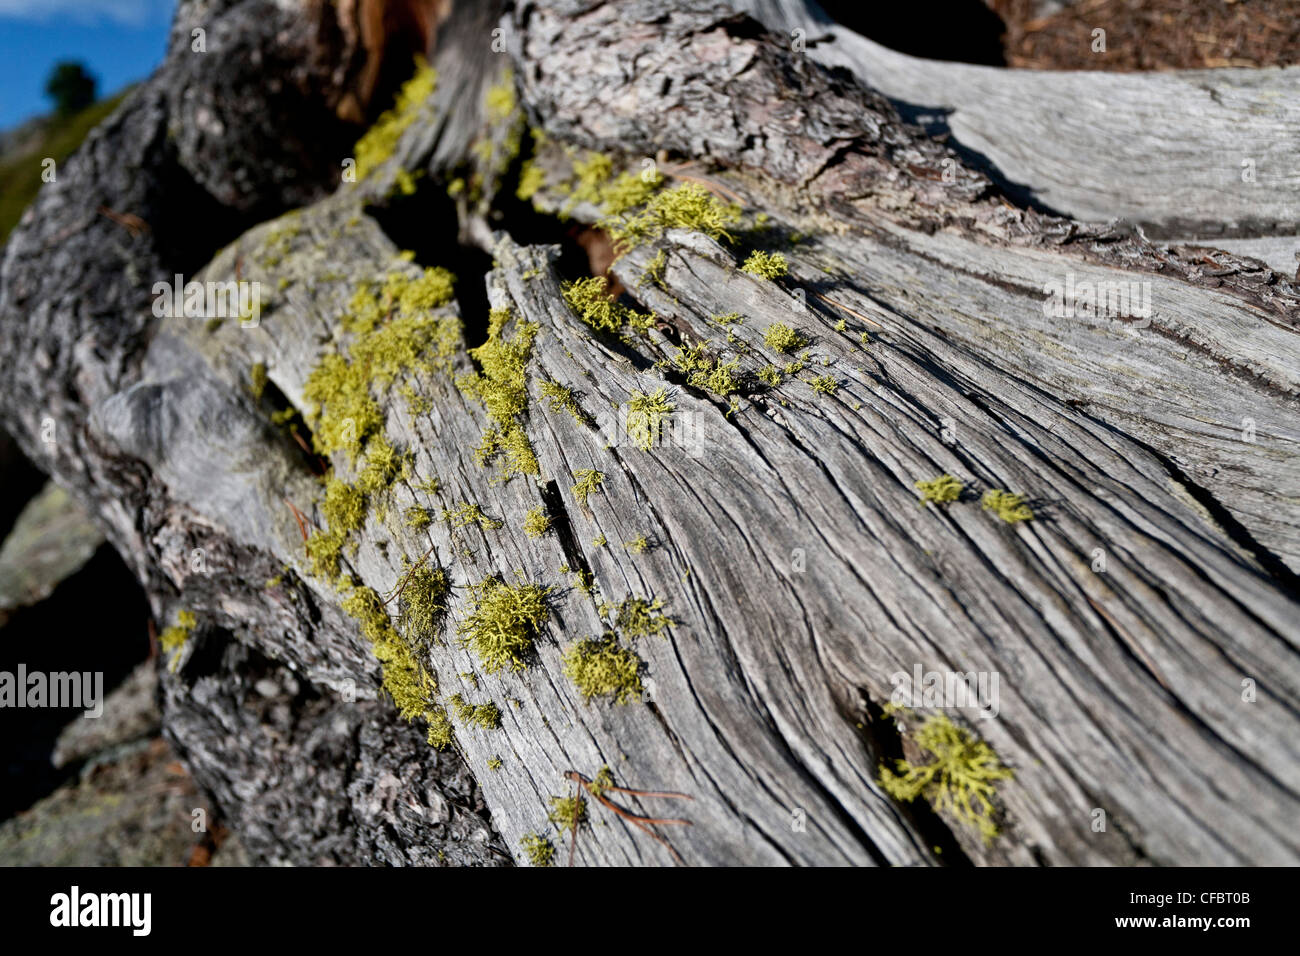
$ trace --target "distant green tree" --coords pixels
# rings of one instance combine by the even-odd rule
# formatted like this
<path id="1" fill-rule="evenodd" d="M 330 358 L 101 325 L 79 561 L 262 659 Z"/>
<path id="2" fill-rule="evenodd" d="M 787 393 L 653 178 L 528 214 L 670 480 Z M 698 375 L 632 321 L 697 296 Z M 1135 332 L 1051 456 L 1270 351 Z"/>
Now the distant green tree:
<path id="1" fill-rule="evenodd" d="M 54 101 L 57 112 L 63 116 L 69 116 L 81 111 L 96 101 L 96 81 L 85 69 L 81 63 L 73 61 L 64 61 L 56 64 L 52 70 L 46 84 L 45 91 Z"/>

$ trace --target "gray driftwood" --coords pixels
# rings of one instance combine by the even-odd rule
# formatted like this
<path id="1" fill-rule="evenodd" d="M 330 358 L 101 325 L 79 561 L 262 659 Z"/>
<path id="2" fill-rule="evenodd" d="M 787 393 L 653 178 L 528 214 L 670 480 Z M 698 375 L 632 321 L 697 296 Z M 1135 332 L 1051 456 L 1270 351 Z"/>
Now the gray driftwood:
<path id="1" fill-rule="evenodd" d="M 259 860 L 487 863 L 546 825 L 547 801 L 607 764 L 624 787 L 690 794 L 691 802 L 628 798 L 630 809 L 692 821 L 659 830 L 686 864 L 1296 863 L 1300 743 L 1300 478 L 1295 285 L 1256 262 L 1218 251 L 1156 248 L 1130 228 L 1091 226 L 1015 207 L 948 148 L 902 122 L 884 97 L 789 50 L 787 37 L 709 2 L 555 3 L 523 3 L 501 23 L 507 50 L 476 75 L 468 39 L 437 57 L 444 80 L 385 170 L 234 238 L 199 277 L 256 279 L 277 292 L 256 328 L 148 318 L 149 287 L 170 272 L 167 248 L 92 213 L 98 204 L 151 219 L 174 187 L 151 170 L 189 167 L 166 141 L 168 67 L 133 97 L 40 199 L 5 251 L 1 333 L 15 379 L 2 398 L 4 421 L 44 466 L 88 504 L 145 583 L 160 621 L 191 608 L 203 632 L 165 685 L 167 731 Z M 499 704 L 501 729 L 457 728 L 457 751 L 438 754 L 384 702 L 371 652 L 330 585 L 309 575 L 292 504 L 318 523 L 319 479 L 248 390 L 250 368 L 261 361 L 279 395 L 301 408 L 306 377 L 341 335 L 337 322 L 358 282 L 418 267 L 404 260 L 377 212 L 399 167 L 421 170 L 441 190 L 477 135 L 500 136 L 467 103 L 510 64 L 528 120 L 547 133 L 537 205 L 590 223 L 598 214 L 555 189 L 570 170 L 568 147 L 606 151 L 634 170 L 653 157 L 670 176 L 702 178 L 805 240 L 785 247 L 792 274 L 776 283 L 740 273 L 737 247 L 678 231 L 617 261 L 613 271 L 663 323 L 632 345 L 597 336 L 564 304 L 554 245 L 523 245 L 479 203 L 422 228 L 478 244 L 496 260 L 482 281 L 492 305 L 541 326 L 530 363 L 528 428 L 543 479 L 501 482 L 472 457 L 487 419 L 442 373 L 408 377 L 426 412 L 394 390 L 384 398 L 387 438 L 413 455 L 412 475 L 367 522 L 349 568 L 382 595 L 400 587 L 404 560 L 430 553 L 455 584 L 445 630 L 427 651 L 442 691 Z M 996 671 L 1002 680 L 997 719 L 951 715 L 989 743 L 1016 776 L 997 787 L 1001 836 L 988 845 L 950 818 L 892 800 L 876 781 L 882 760 L 914 749 L 918 715 L 882 719 L 895 672 Z M 565 646 L 606 629 L 596 605 L 635 595 L 662 600 L 673 629 L 633 644 L 646 665 L 647 700 L 622 706 L 585 701 L 560 671 Z M 557 589 L 527 670 L 491 676 L 452 638 L 471 606 L 466 584 L 514 572 Z M 1045 317 L 1043 288 L 1069 275 L 1150 283 L 1150 327 Z M 677 426 L 651 451 L 547 409 L 537 388 L 544 379 L 571 386 L 595 422 L 614 420 L 633 392 L 669 387 Z M 674 863 L 668 849 L 594 804 L 575 857 L 587 864 Z M 677 341 L 703 341 L 746 374 L 736 408 L 660 370 Z M 807 371 L 766 387 L 755 372 L 774 360 L 762 332 L 781 321 L 810 339 Z M 411 504 L 438 510 L 475 501 L 501 529 L 406 528 L 399 516 Z M 1036 518 L 1008 526 L 980 508 L 977 494 L 993 487 L 1024 493 Z M 914 483 L 948 471 L 976 496 L 943 508 L 920 508 Z M 118 277 L 94 301 L 65 277 L 76 261 Z M 557 531 L 534 541 L 520 530 L 526 511 L 540 505 L 556 517 Z M 584 506 L 570 488 L 583 467 L 608 476 Z M 570 587 L 561 565 L 595 572 L 596 596 Z M 711 317 L 741 312 L 730 342 Z M 499 837 L 473 811 L 480 791 Z M 124 149 L 141 175 L 115 176 Z M 834 377 L 832 395 L 811 389 L 813 375 Z M 638 555 L 621 545 L 643 534 L 653 546 Z M 39 439 L 47 417 L 59 436 L 48 449 Z M 662 251 L 661 282 L 641 280 Z M 268 203 L 300 204 L 267 185 Z M 233 18 L 263 6 L 228 3 Z"/>
<path id="2" fill-rule="evenodd" d="M 798 39 L 806 55 L 826 65 L 844 67 L 893 101 L 905 117 L 936 135 L 945 135 L 966 160 L 992 171 L 1012 194 L 1076 219 L 1102 221 L 1121 218 L 1141 225 L 1150 236 L 1168 240 L 1271 239 L 1273 244 L 1241 248 L 1289 275 L 1295 275 L 1300 247 L 1300 184 L 1294 158 L 1300 142 L 1300 67 L 1200 70 L 1150 74 L 1019 70 L 926 60 L 892 51 L 832 21 L 814 0 L 732 0 L 731 6 L 755 15 L 792 46 Z"/>

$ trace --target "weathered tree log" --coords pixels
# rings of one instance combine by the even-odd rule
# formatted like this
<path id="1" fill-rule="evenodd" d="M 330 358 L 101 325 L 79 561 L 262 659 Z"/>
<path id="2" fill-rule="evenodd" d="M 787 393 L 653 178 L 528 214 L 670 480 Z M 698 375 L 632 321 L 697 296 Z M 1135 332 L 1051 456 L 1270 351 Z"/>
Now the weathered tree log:
<path id="1" fill-rule="evenodd" d="M 750 13 L 821 63 L 850 69 L 861 81 L 889 97 L 906 117 L 935 135 L 945 135 L 967 161 L 987 170 L 1014 196 L 1077 219 L 1099 221 L 1121 218 L 1143 227 L 1150 236 L 1168 240 L 1285 237 L 1286 256 L 1265 261 L 1289 275 L 1296 274 L 1295 252 L 1300 252 L 1300 182 L 1295 175 L 1295 149 L 1300 140 L 1300 67 L 1198 70 L 1146 74 L 1005 69 L 921 59 L 892 51 L 832 21 L 814 0 L 733 0 L 731 6 Z"/>
<path id="2" fill-rule="evenodd" d="M 5 345 L 19 373 L 2 400 L 4 421 L 35 454 L 46 417 L 60 436 L 39 460 L 89 504 L 143 579 L 161 621 L 191 610 L 200 621 L 166 683 L 167 732 L 259 860 L 485 863 L 498 855 L 478 816 L 439 812 L 482 793 L 505 848 L 547 828 L 548 800 L 608 766 L 618 786 L 688 794 L 693 800 L 606 794 L 633 812 L 691 821 L 658 827 L 661 843 L 593 799 L 573 851 L 579 863 L 1295 863 L 1300 673 L 1300 425 L 1295 414 L 1297 288 L 1284 277 L 1228 253 L 1156 248 L 1132 230 L 1087 225 L 1016 207 L 950 149 L 903 122 L 885 98 L 801 55 L 752 19 L 705 2 L 556 3 L 521 2 L 502 22 L 503 53 L 467 18 L 440 39 L 436 93 L 414 107 L 391 159 L 359 183 L 237 237 L 198 278 L 257 282 L 274 293 L 256 326 L 148 316 L 148 290 L 172 271 L 163 247 L 92 218 L 86 246 L 65 231 L 97 203 L 153 221 L 175 180 L 157 173 L 168 108 L 149 112 L 167 67 L 89 145 L 13 237 L 0 275 Z M 459 240 L 489 249 L 496 262 L 426 317 L 470 329 L 440 364 L 415 362 L 375 394 L 379 435 L 410 459 L 398 479 L 373 492 L 341 558 L 345 588 L 304 553 L 304 535 L 332 531 L 314 459 L 271 420 L 292 408 L 320 427 L 308 383 L 328 354 L 355 358 L 357 291 L 420 275 Z M 656 321 L 641 334 L 599 334 L 566 302 L 559 241 L 571 221 L 597 223 L 600 195 L 575 191 L 574 147 L 605 152 L 636 175 L 649 163 L 678 182 L 704 181 L 748 210 L 737 240 L 671 228 L 616 260 L 612 272 Z M 997 719 L 953 719 L 988 743 L 1015 777 L 996 782 L 997 840 L 986 841 L 950 813 L 895 800 L 879 780 L 882 762 L 927 760 L 914 741 L 932 707 L 886 717 L 896 674 L 922 671 L 999 674 Z M 456 725 L 456 751 L 436 752 L 384 702 L 380 667 L 343 601 L 364 592 L 388 598 L 379 620 L 401 619 L 412 568 L 442 569 L 452 585 L 433 633 L 406 645 L 439 685 L 422 709 L 434 718 L 454 695 L 499 706 L 499 727 Z M 528 402 L 515 418 L 539 464 L 536 479 L 482 466 L 483 435 L 495 424 L 457 379 L 485 364 L 466 350 L 484 336 L 531 343 L 522 372 Z M 488 577 L 548 586 L 548 612 L 518 670 L 496 670 L 457 639 Z M 607 632 L 642 660 L 642 701 L 586 700 L 565 673 L 565 649 Z M 1147 283 L 1150 324 L 1047 317 L 1044 288 L 1068 281 Z M 73 254 L 99 264 L 111 236 L 125 274 L 93 311 L 49 276 Z M 505 217 L 525 121 L 545 132 L 530 161 L 535 221 Z M 628 435 L 628 400 L 663 387 L 672 406 L 659 442 Z M 713 366 L 734 361 L 734 389 L 683 374 L 678 349 L 698 342 Z M 990 488 L 1023 493 L 1034 518 L 1004 523 L 976 499 Z M 920 508 L 915 483 L 948 472 L 967 485 L 962 499 Z M 737 268 L 751 247 L 782 251 L 790 274 L 765 280 Z M 143 176 L 120 182 L 105 158 L 134 142 Z M 659 601 L 665 622 L 639 628 L 609 609 Z M 807 341 L 800 358 L 775 352 L 764 332 L 780 323 Z M 361 463 L 341 449 L 329 458 L 336 481 L 356 483 Z M 500 317 L 490 327 L 464 288 L 478 281 Z M 571 389 L 574 415 L 547 403 L 544 382 Z M 413 233 L 423 249 L 417 266 L 389 233 Z M 539 538 L 522 529 L 538 507 L 553 521 Z M 582 469 L 605 475 L 592 495 L 577 493 Z M 468 503 L 489 520 L 453 520 Z"/>

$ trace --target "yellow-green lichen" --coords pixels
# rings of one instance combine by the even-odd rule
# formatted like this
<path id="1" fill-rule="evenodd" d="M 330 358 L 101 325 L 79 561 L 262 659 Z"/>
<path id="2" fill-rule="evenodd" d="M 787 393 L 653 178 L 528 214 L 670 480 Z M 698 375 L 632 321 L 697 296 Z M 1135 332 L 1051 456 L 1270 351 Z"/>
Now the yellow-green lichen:
<path id="1" fill-rule="evenodd" d="M 365 521 L 367 511 L 364 493 L 357 488 L 333 476 L 326 479 L 325 494 L 321 507 L 321 512 L 330 530 L 348 534 L 360 529 Z"/>
<path id="2" fill-rule="evenodd" d="M 545 185 L 545 171 L 532 160 L 527 160 L 522 167 L 516 193 L 517 198 L 525 202 L 531 200 L 536 193 Z"/>
<path id="3" fill-rule="evenodd" d="M 562 833 L 574 830 L 586 821 L 586 799 L 580 794 L 572 797 L 563 797 L 551 796 L 549 800 L 550 808 L 547 819 Z"/>
<path id="4" fill-rule="evenodd" d="M 428 729 L 427 740 L 429 744 L 439 750 L 445 749 L 454 742 L 454 729 L 445 709 L 438 704 L 425 713 Z"/>
<path id="5" fill-rule="evenodd" d="M 660 387 L 648 395 L 635 390 L 629 398 L 626 420 L 626 430 L 629 437 L 637 447 L 648 452 L 660 438 L 663 424 L 670 418 L 674 405 L 669 402 L 666 388 Z"/>
<path id="6" fill-rule="evenodd" d="M 792 328 L 782 323 L 775 323 L 767 328 L 764 334 L 764 341 L 768 347 L 780 353 L 789 353 L 794 352 L 804 347 L 808 344 L 806 339 Z"/>
<path id="7" fill-rule="evenodd" d="M 490 701 L 484 704 L 471 704 L 465 701 L 461 694 L 457 693 L 448 698 L 448 703 L 462 724 L 477 726 L 486 730 L 498 729 L 501 724 L 501 714 L 499 708 Z"/>
<path id="8" fill-rule="evenodd" d="M 418 116 L 420 106 L 434 91 L 436 84 L 436 72 L 421 58 L 416 58 L 416 73 L 401 87 L 393 107 L 382 115 L 355 145 L 357 179 L 363 179 L 377 167 L 391 157 L 402 135 Z"/>
<path id="9" fill-rule="evenodd" d="M 540 538 L 551 528 L 552 520 L 544 511 L 542 507 L 538 506 L 531 509 L 526 513 L 523 529 L 530 538 Z"/>
<path id="10" fill-rule="evenodd" d="M 520 841 L 520 845 L 531 866 L 536 867 L 549 867 L 553 864 L 555 849 L 550 840 L 543 836 L 533 833 L 527 833 Z"/>
<path id="11" fill-rule="evenodd" d="M 453 277 L 445 269 L 431 268 L 414 278 L 401 273 L 392 272 L 378 289 L 366 282 L 359 286 L 341 323 L 354 337 L 346 356 L 338 351 L 327 354 L 309 376 L 303 390 L 317 451 L 325 455 L 344 450 L 354 457 L 358 449 L 383 427 L 383 415 L 374 392 L 384 392 L 398 376 L 410 371 L 447 370 L 462 341 L 460 320 L 453 316 L 435 316 L 428 313 L 451 300 Z"/>
<path id="12" fill-rule="evenodd" d="M 513 337 L 507 338 L 503 330 L 512 317 L 507 309 L 493 309 L 489 315 L 488 337 L 484 344 L 468 352 L 482 370 L 457 377 L 456 385 L 464 395 L 483 404 L 493 427 L 485 431 L 477 455 L 480 466 L 504 452 L 503 473 L 506 478 L 519 474 L 538 476 L 540 468 L 524 426 L 528 402 L 526 367 L 539 326 L 528 322 L 517 323 Z"/>
<path id="13" fill-rule="evenodd" d="M 606 477 L 604 473 L 591 469 L 583 469 L 574 473 L 575 483 L 572 487 L 574 494 L 581 503 L 586 505 L 591 494 L 595 492 L 604 481 Z"/>
<path id="14" fill-rule="evenodd" d="M 931 503 L 938 504 L 944 504 L 958 501 L 964 488 L 964 484 L 953 476 L 945 473 L 934 479 L 918 481 L 914 485 L 921 493 L 920 507 Z"/>
<path id="15" fill-rule="evenodd" d="M 738 390 L 740 385 L 735 373 L 739 367 L 739 358 L 728 363 L 716 362 L 704 354 L 707 343 L 701 342 L 692 346 L 679 348 L 673 360 L 674 364 L 687 378 L 688 383 L 692 386 L 725 397 Z"/>
<path id="16" fill-rule="evenodd" d="M 648 600 L 642 597 L 629 597 L 618 605 L 602 604 L 599 610 L 601 617 L 608 620 L 612 617 L 612 624 L 623 634 L 630 637 L 644 637 L 658 635 L 676 623 L 661 612 L 663 605 L 660 599 Z"/>
<path id="17" fill-rule="evenodd" d="M 828 374 L 826 374 L 807 380 L 807 384 L 811 387 L 814 392 L 822 394 L 832 394 L 838 389 L 838 383 L 834 377 Z"/>
<path id="18" fill-rule="evenodd" d="M 478 504 L 463 502 L 452 509 L 444 509 L 439 519 L 454 528 L 462 528 L 472 524 L 476 524 L 486 530 L 495 530 L 502 527 L 503 523 L 486 515 Z"/>
<path id="19" fill-rule="evenodd" d="M 653 326 L 655 318 L 653 314 L 640 313 L 620 303 L 607 293 L 607 280 L 602 276 L 595 276 L 564 283 L 561 288 L 562 295 L 567 303 L 584 323 L 601 332 L 618 333 L 626 326 L 636 331 L 644 332 Z"/>
<path id="20" fill-rule="evenodd" d="M 637 554 L 641 554 L 648 550 L 650 545 L 648 539 L 643 533 L 634 538 L 624 542 L 625 549 L 630 553 Z"/>
<path id="21" fill-rule="evenodd" d="M 441 568 L 433 567 L 426 563 L 413 567 L 407 566 L 402 580 L 399 603 L 397 625 L 409 644 L 418 645 L 432 639 L 441 616 L 446 612 L 450 585 L 445 571 Z"/>
<path id="22" fill-rule="evenodd" d="M 372 588 L 354 585 L 341 600 L 343 610 L 358 621 L 363 635 L 371 642 L 372 651 L 382 664 L 384 687 L 394 701 L 400 715 L 409 721 L 420 715 L 433 724 L 432 706 L 437 689 L 434 678 L 417 655 L 415 648 L 406 642 L 394 627 L 382 599 Z"/>
<path id="23" fill-rule="evenodd" d="M 552 412 L 566 411 L 578 425 L 589 425 L 589 420 L 578 404 L 573 390 L 552 380 L 541 380 L 538 386 L 543 398 L 546 399 Z"/>
<path id="24" fill-rule="evenodd" d="M 159 645 L 163 652 L 172 655 L 169 665 L 169 671 L 175 672 L 193 630 L 197 625 L 197 618 L 193 613 L 187 610 L 180 610 L 177 614 L 177 623 L 166 628 L 159 635 Z"/>
<path id="25" fill-rule="evenodd" d="M 460 645 L 474 650 L 487 674 L 494 674 L 504 669 L 519 670 L 526 666 L 525 656 L 531 649 L 537 630 L 549 617 L 547 602 L 549 589 L 533 583 L 510 585 L 488 576 L 477 585 L 469 586 L 475 605 L 469 616 L 457 627 Z"/>
<path id="26" fill-rule="evenodd" d="M 779 252 L 769 253 L 756 250 L 749 255 L 740 269 L 744 272 L 762 278 L 774 280 L 785 276 L 789 273 L 788 263 L 783 254 Z"/>
<path id="27" fill-rule="evenodd" d="M 260 401 L 264 393 L 268 380 L 266 364 L 262 362 L 257 362 L 250 368 L 250 379 L 248 387 L 250 393 L 255 401 Z"/>
<path id="28" fill-rule="evenodd" d="M 487 766 L 490 771 L 497 772 L 503 767 L 503 760 L 498 756 L 493 756 L 487 760 Z"/>
<path id="29" fill-rule="evenodd" d="M 773 365 L 768 364 L 758 372 L 759 379 L 766 384 L 772 387 L 779 386 L 782 380 L 781 371 Z"/>
<path id="30" fill-rule="evenodd" d="M 669 229 L 678 228 L 701 232 L 716 240 L 735 241 L 729 230 L 740 222 L 740 206 L 724 204 L 703 186 L 688 182 L 653 195 L 635 214 L 626 215 L 626 210 L 613 213 L 600 223 L 614 241 L 617 249 L 623 253 L 648 241 L 659 238 Z"/>
<path id="31" fill-rule="evenodd" d="M 431 524 L 432 520 L 427 509 L 417 506 L 411 506 L 406 509 L 404 513 L 404 519 L 407 526 L 415 530 L 422 530 L 426 528 Z"/>
<path id="32" fill-rule="evenodd" d="M 563 674 L 569 678 L 588 701 L 594 697 L 612 697 L 615 703 L 622 704 L 640 698 L 642 687 L 638 672 L 641 662 L 635 654 L 619 646 L 613 636 L 609 635 L 603 640 L 584 640 L 571 645 L 562 656 Z"/>
<path id="33" fill-rule="evenodd" d="M 1030 520 L 1034 517 L 1032 510 L 1021 495 L 1001 490 L 993 489 L 984 494 L 982 501 L 983 508 L 994 512 L 999 518 L 1008 523 L 1013 523 Z"/>
<path id="34" fill-rule="evenodd" d="M 586 158 L 573 161 L 573 168 L 577 181 L 563 210 L 565 214 L 580 202 L 599 204 L 601 200 L 601 189 L 613 174 L 613 162 L 608 156 L 594 151 L 588 151 Z"/>
<path id="35" fill-rule="evenodd" d="M 356 488 L 365 496 L 373 496 L 387 489 L 399 478 L 407 474 L 412 463 L 412 457 L 409 453 L 399 453 L 383 435 L 376 435 L 366 444 L 364 464 L 358 476 Z"/>
<path id="36" fill-rule="evenodd" d="M 963 824 L 973 827 L 988 843 L 999 833 L 992 819 L 995 782 L 1013 777 L 1012 771 L 1002 765 L 989 745 L 955 724 L 945 715 L 935 715 L 926 719 L 915 733 L 914 742 L 933 759 L 923 764 L 915 764 L 903 759 L 896 760 L 894 772 L 881 765 L 879 781 L 885 791 L 900 801 L 909 802 L 919 797 L 925 798 L 937 812 L 947 812 Z"/>

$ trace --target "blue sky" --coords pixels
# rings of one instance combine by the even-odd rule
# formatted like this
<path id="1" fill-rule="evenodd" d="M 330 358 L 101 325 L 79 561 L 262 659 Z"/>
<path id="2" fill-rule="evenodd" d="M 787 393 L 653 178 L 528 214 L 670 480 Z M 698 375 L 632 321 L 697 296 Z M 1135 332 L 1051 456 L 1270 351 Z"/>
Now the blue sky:
<path id="1" fill-rule="evenodd" d="M 100 96 L 112 94 L 127 84 L 147 77 L 163 58 L 175 0 L 0 0 L 0 129 L 7 129 L 34 115 L 49 111 L 50 104 L 43 87 L 53 65 L 63 59 L 80 60 L 97 79 Z"/>

